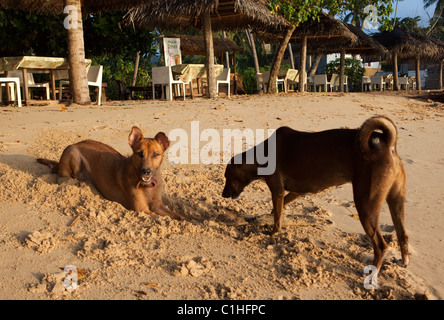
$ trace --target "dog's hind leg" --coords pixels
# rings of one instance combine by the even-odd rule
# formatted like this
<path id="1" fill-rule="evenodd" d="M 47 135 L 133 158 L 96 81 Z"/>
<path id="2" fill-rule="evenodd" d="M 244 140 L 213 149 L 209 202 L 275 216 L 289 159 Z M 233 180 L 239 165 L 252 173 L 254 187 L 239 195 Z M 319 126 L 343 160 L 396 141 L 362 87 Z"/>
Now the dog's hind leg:
<path id="1" fill-rule="evenodd" d="M 81 173 L 82 165 L 82 161 L 79 150 L 73 146 L 68 146 L 63 152 L 59 162 L 58 169 L 58 174 L 63 177 L 68 177 L 80 180 L 85 180 L 86 177 Z"/>
<path id="2" fill-rule="evenodd" d="M 286 206 L 286 205 L 290 203 L 296 199 L 301 196 L 301 194 L 293 192 L 290 192 L 284 197 L 283 202 L 283 210 Z M 270 214 L 274 215 L 274 213 L 275 211 L 273 207 Z"/>
<path id="3" fill-rule="evenodd" d="M 405 175 L 400 179 L 395 181 L 388 194 L 387 201 L 390 211 L 395 228 L 398 240 L 399 245 L 401 250 L 402 260 L 403 265 L 407 266 L 409 263 L 408 238 L 404 223 L 404 214 L 405 192 Z"/>
<path id="4" fill-rule="evenodd" d="M 296 199 L 301 196 L 301 194 L 293 192 L 289 192 L 284 198 L 284 204 L 283 202 L 284 209 L 286 205 L 290 203 Z"/>
<path id="5" fill-rule="evenodd" d="M 371 199 L 368 194 L 369 193 L 357 192 L 354 187 L 354 197 L 356 208 L 358 212 L 360 221 L 365 231 L 373 246 L 374 256 L 373 265 L 379 270 L 381 268 L 385 252 L 388 247 L 383 237 L 379 227 L 379 215 L 382 204 L 385 198 L 382 193 L 380 193 Z"/>

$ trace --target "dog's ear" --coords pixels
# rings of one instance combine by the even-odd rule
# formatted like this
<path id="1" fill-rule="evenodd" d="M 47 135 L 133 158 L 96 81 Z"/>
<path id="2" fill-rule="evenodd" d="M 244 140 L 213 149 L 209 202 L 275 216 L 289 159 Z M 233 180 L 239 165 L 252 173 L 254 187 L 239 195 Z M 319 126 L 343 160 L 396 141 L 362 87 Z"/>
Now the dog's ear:
<path id="1" fill-rule="evenodd" d="M 154 138 L 156 140 L 161 144 L 164 150 L 164 151 L 169 147 L 170 143 L 170 142 L 167 136 L 163 132 L 158 132 Z"/>
<path id="2" fill-rule="evenodd" d="M 138 127 L 134 126 L 133 126 L 130 134 L 128 140 L 129 145 L 132 147 L 138 142 L 143 139 L 143 136 L 141 131 Z"/>

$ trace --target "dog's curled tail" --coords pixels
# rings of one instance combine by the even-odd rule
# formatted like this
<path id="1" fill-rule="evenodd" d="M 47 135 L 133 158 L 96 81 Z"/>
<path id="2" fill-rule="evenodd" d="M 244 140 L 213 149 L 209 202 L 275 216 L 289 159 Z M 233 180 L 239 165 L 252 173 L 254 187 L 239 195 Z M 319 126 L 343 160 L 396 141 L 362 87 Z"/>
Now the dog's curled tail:
<path id="1" fill-rule="evenodd" d="M 375 116 L 365 121 L 361 127 L 359 134 L 359 142 L 361 150 L 365 157 L 369 159 L 375 159 L 383 153 L 389 152 L 396 153 L 397 130 L 396 126 L 389 118 L 382 116 Z"/>
<path id="2" fill-rule="evenodd" d="M 58 169 L 58 164 L 60 164 L 56 161 L 50 160 L 48 159 L 38 158 L 35 160 L 40 163 L 46 165 L 50 168 L 52 169 L 51 172 L 56 173 Z"/>

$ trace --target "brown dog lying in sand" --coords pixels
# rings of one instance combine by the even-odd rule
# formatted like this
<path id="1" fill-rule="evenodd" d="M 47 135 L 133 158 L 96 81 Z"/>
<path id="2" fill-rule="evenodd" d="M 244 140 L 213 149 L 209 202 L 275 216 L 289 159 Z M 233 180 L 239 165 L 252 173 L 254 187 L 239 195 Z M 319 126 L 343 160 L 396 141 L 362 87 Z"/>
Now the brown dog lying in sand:
<path id="1" fill-rule="evenodd" d="M 374 254 L 373 264 L 380 270 L 387 245 L 382 236 L 378 223 L 381 206 L 386 199 L 396 231 L 404 265 L 409 264 L 408 239 L 404 224 L 405 183 L 406 177 L 402 162 L 397 153 L 396 147 L 397 137 L 397 128 L 391 120 L 382 116 L 367 119 L 359 129 L 336 129 L 313 133 L 296 131 L 287 127 L 281 127 L 275 133 L 276 164 L 274 173 L 267 175 L 259 175 L 257 170 L 261 167 L 256 160 L 251 164 L 233 162 L 239 156 L 246 160 L 246 152 L 232 158 L 225 171 L 226 182 L 222 196 L 235 199 L 252 180 L 263 179 L 271 190 L 274 216 L 274 227 L 272 235 L 280 230 L 283 207 L 301 195 L 309 193 L 316 193 L 329 187 L 341 185 L 348 182 L 352 182 L 354 199 L 361 223 L 373 246 Z M 268 143 L 265 144 L 266 151 Z"/>
<path id="2" fill-rule="evenodd" d="M 87 140 L 68 146 L 63 152 L 59 162 L 39 158 L 37 161 L 50 167 L 52 172 L 64 177 L 71 177 L 81 181 L 86 180 L 91 181 L 106 199 L 118 202 L 128 209 L 136 211 L 151 212 L 163 216 L 168 216 L 175 219 L 183 220 L 182 216 L 171 211 L 163 205 L 162 200 L 163 181 L 160 168 L 165 150 L 169 147 L 169 140 L 163 132 L 159 132 L 154 138 L 144 138 L 139 128 L 133 127 L 128 139 L 129 144 L 133 151 L 132 156 L 126 158 L 110 146 L 96 141 Z"/>

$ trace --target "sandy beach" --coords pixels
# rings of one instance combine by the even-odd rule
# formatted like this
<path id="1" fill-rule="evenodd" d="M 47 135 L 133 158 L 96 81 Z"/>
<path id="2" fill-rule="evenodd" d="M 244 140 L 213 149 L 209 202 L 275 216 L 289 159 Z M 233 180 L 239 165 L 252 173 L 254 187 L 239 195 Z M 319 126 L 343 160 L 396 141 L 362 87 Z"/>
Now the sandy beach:
<path id="1" fill-rule="evenodd" d="M 110 101 L 100 106 L 63 105 L 54 102 L 19 108 L 0 106 L 0 299 L 144 299 L 148 300 L 227 299 L 291 300 L 296 299 L 443 299 L 444 295 L 444 180 L 444 104 L 402 93 L 288 93 L 290 94 L 235 96 L 211 100 L 200 98 L 182 101 Z M 378 288 L 369 290 L 364 287 L 364 267 L 372 263 L 373 251 L 357 218 L 350 184 L 332 188 L 315 195 L 307 195 L 288 206 L 284 211 L 283 229 L 272 243 L 266 232 L 272 229 L 271 196 L 265 183 L 257 181 L 248 186 L 237 200 L 222 198 L 225 164 L 189 164 L 173 163 L 166 157 L 161 168 L 165 181 L 164 198 L 169 208 L 183 215 L 187 220 L 182 222 L 127 210 L 119 204 L 104 199 L 92 185 L 50 174 L 49 168 L 36 162 L 37 157 L 58 160 L 65 146 L 87 138 L 105 142 L 126 156 L 131 154 L 127 139 L 132 126 L 138 126 L 147 138 L 162 130 L 168 135 L 173 129 L 182 129 L 191 135 L 191 121 L 199 121 L 199 130 L 215 129 L 222 134 L 224 129 L 275 129 L 285 125 L 301 131 L 319 131 L 334 128 L 356 128 L 373 115 L 386 115 L 394 121 L 398 129 L 398 152 L 404 163 L 407 175 L 406 226 L 410 240 L 411 264 L 406 269 L 396 263 L 401 257 L 387 204 L 382 207 L 380 222 L 384 237 L 390 246 L 378 279 Z M 76 266 L 79 287 L 67 291 L 63 283 L 65 266 Z"/>

